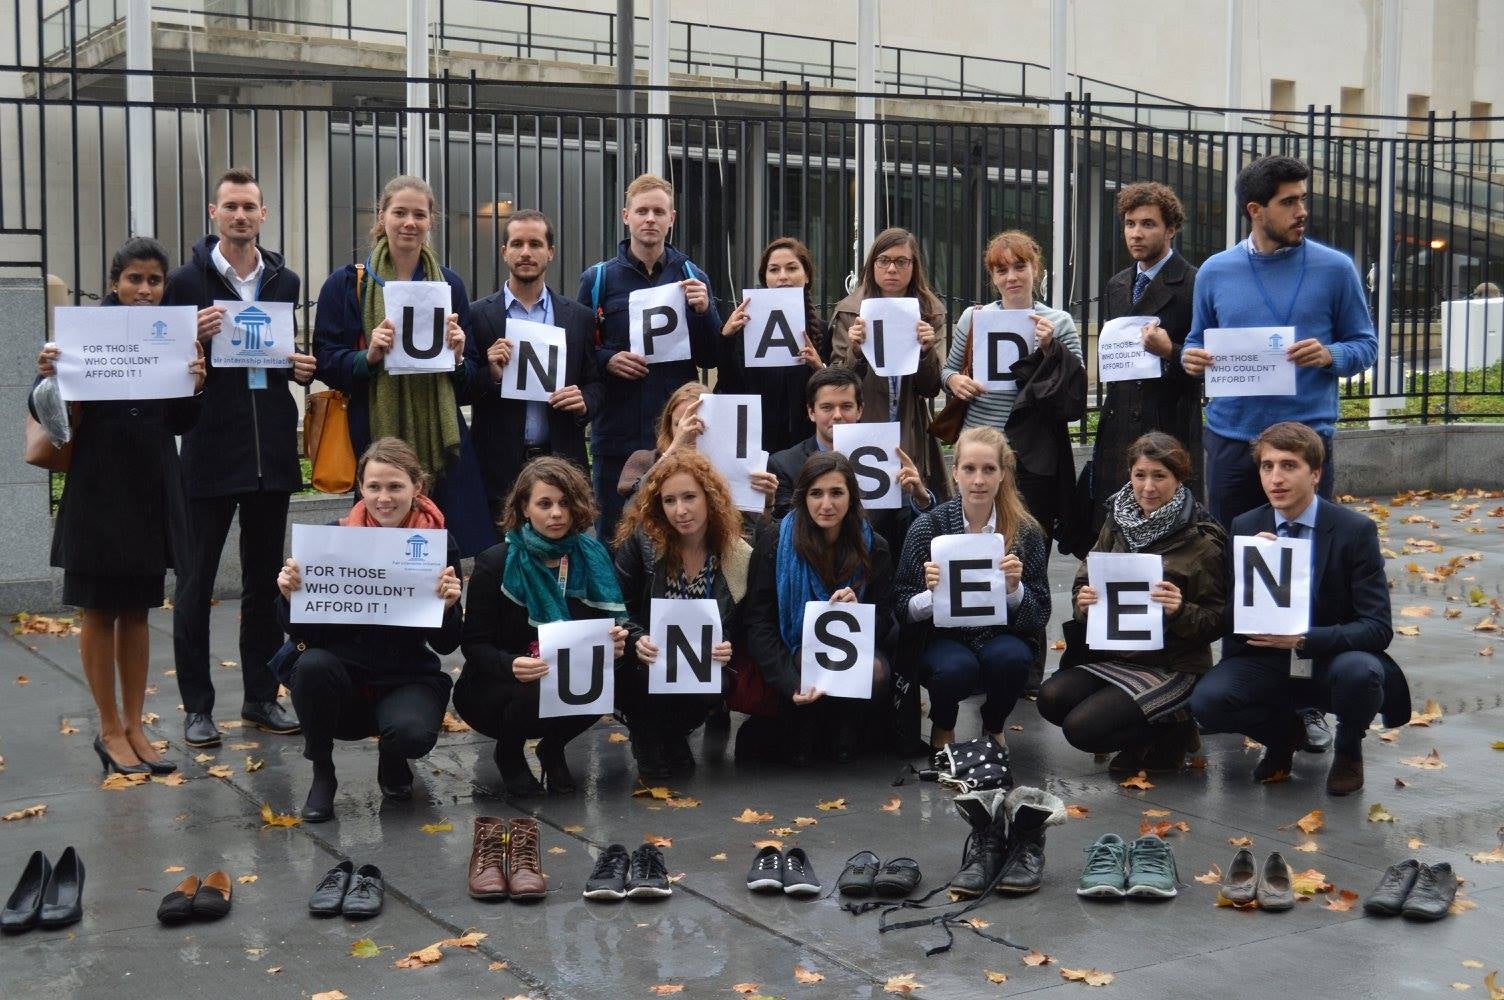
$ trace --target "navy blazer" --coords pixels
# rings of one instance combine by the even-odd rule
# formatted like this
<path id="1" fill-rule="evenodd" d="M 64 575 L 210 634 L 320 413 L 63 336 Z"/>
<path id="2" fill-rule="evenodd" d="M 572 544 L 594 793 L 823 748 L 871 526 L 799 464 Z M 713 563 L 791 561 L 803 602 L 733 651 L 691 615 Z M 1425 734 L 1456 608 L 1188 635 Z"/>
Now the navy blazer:
<path id="1" fill-rule="evenodd" d="M 1318 665 L 1343 652 L 1360 651 L 1376 654 L 1385 667 L 1385 687 L 1382 713 L 1385 724 L 1392 727 L 1406 724 L 1411 716 L 1410 692 L 1403 671 L 1387 652 L 1392 636 L 1390 592 L 1376 527 L 1368 517 L 1318 497 L 1313 567 L 1311 621 L 1304 652 L 1296 655 L 1310 658 Z M 1232 536 L 1251 536 L 1263 532 L 1275 533 L 1275 512 L 1268 503 L 1233 519 Z M 1231 633 L 1224 642 L 1224 656 L 1266 656 L 1269 651 L 1249 646 L 1241 636 Z M 1229 558 L 1230 571 L 1237 572 Z"/>
<path id="2" fill-rule="evenodd" d="M 493 507 L 504 499 L 524 464 L 526 401 L 501 398 L 485 357 L 492 344 L 506 337 L 507 312 L 504 293 L 500 290 L 471 304 L 466 327 L 472 402 L 471 435 Z M 594 348 L 594 320 L 587 307 L 547 289 L 552 301 L 554 325 L 565 330 L 566 360 L 561 386 L 578 385 L 587 409 L 583 415 L 549 408 L 549 441 L 551 453 L 574 461 L 588 474 L 589 469 L 584 429 L 600 410 L 604 387 Z"/>

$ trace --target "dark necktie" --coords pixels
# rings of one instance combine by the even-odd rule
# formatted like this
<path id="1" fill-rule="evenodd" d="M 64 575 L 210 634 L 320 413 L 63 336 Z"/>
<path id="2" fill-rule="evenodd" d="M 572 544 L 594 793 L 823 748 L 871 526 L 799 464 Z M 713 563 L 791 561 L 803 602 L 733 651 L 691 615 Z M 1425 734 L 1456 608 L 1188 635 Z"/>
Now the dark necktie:
<path id="1" fill-rule="evenodd" d="M 1284 521 L 1277 527 L 1278 534 L 1283 537 L 1298 539 L 1302 537 L 1302 533 L 1303 525 L 1297 522 L 1289 521 Z"/>
<path id="2" fill-rule="evenodd" d="M 1152 278 L 1146 271 L 1137 271 L 1132 290 L 1132 301 L 1135 305 L 1139 302 L 1148 286 L 1152 282 Z"/>

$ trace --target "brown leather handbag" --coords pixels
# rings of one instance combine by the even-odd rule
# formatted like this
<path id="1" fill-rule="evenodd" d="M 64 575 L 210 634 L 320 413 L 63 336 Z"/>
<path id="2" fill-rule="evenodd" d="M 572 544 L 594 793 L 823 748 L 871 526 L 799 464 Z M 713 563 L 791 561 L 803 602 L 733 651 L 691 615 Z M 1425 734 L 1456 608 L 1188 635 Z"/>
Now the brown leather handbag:
<path id="1" fill-rule="evenodd" d="M 320 492 L 335 494 L 348 493 L 355 484 L 356 460 L 349 432 L 348 398 L 339 390 L 328 389 L 306 394 L 303 431 L 304 439 L 304 454 L 311 464 L 311 486 Z M 356 265 L 355 288 L 357 303 L 361 301 L 365 272 L 364 265 Z M 356 347 L 363 346 L 363 336 Z"/>
<path id="2" fill-rule="evenodd" d="M 42 424 L 29 414 L 25 417 L 25 442 L 24 459 L 27 464 L 44 469 L 50 472 L 66 473 L 70 466 L 73 447 L 81 415 L 81 405 L 76 401 L 68 404 L 69 423 L 72 433 L 68 442 L 60 446 L 54 445 Z"/>
<path id="3" fill-rule="evenodd" d="M 929 434 L 944 443 L 954 444 L 962 431 L 969 408 L 969 402 L 950 395 L 945 405 L 931 420 L 928 430 Z M 972 362 L 972 338 L 968 331 L 961 373 L 969 373 Z"/>

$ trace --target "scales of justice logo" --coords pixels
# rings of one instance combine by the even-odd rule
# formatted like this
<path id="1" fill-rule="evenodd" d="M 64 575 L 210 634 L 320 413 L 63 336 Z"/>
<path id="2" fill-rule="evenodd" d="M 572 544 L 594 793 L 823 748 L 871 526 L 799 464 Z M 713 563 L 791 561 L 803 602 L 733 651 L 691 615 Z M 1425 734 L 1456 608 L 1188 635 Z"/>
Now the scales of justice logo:
<path id="1" fill-rule="evenodd" d="M 252 305 L 236 314 L 232 319 L 233 325 L 231 344 L 246 353 L 259 353 L 274 346 L 269 327 L 272 321 L 271 316 L 256 306 Z"/>

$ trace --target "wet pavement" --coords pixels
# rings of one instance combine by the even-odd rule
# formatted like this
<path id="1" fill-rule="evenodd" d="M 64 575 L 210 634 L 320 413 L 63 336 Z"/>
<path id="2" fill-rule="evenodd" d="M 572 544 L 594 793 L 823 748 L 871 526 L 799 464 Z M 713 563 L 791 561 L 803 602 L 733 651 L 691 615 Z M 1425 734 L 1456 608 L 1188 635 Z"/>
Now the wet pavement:
<path id="1" fill-rule="evenodd" d="M 1100 970 L 1116 977 L 1101 994 L 1122 997 L 1392 997 L 1487 996 L 1483 976 L 1504 966 L 1504 865 L 1469 859 L 1499 846 L 1504 813 L 1504 738 L 1504 656 L 1479 656 L 1499 634 L 1472 628 L 1495 615 L 1487 603 L 1504 595 L 1504 516 L 1487 516 L 1501 500 L 1437 500 L 1400 508 L 1387 501 L 1396 625 L 1418 625 L 1420 635 L 1396 637 L 1392 650 L 1408 671 L 1418 707 L 1435 698 L 1445 717 L 1366 744 L 1367 789 L 1345 800 L 1322 791 L 1328 758 L 1299 755 L 1295 780 L 1262 788 L 1247 777 L 1258 756 L 1234 736 L 1207 739 L 1204 768 L 1152 779 L 1152 790 L 1122 789 L 1095 758 L 1074 750 L 1025 702 L 1010 720 L 1015 773 L 1087 811 L 1049 834 L 1044 888 L 1034 896 L 992 899 L 974 913 L 995 934 L 1053 956 L 1046 966 L 1026 966 L 1021 952 L 962 931 L 949 955 L 924 956 L 944 935 L 931 929 L 878 934 L 876 914 L 849 916 L 835 900 L 753 896 L 743 885 L 756 841 L 785 826 L 784 843 L 805 847 L 828 887 L 855 850 L 917 858 L 928 890 L 955 872 L 966 830 L 936 785 L 890 787 L 898 762 L 876 757 L 852 766 L 798 772 L 733 761 L 733 734 L 697 734 L 698 773 L 668 786 L 700 804 L 681 808 L 632 794 L 636 778 L 622 728 L 601 723 L 568 748 L 580 793 L 514 805 L 495 797 L 491 742 L 472 733 L 445 733 L 433 754 L 419 762 L 414 800 L 384 804 L 375 785 L 375 743 L 341 745 L 336 823 L 264 829 L 259 806 L 296 814 L 310 779 L 299 740 L 238 728 L 202 763 L 182 748 L 167 610 L 154 612 L 150 711 L 189 781 L 102 791 L 76 639 L 25 634 L 0 640 L 0 815 L 44 803 L 43 816 L 0 823 L 0 893 L 8 893 L 31 850 L 77 846 L 88 868 L 85 919 L 69 930 L 0 939 L 0 998 L 297 997 L 337 990 L 349 997 L 654 997 L 654 985 L 683 986 L 682 997 L 736 996 L 732 986 L 755 983 L 762 995 L 821 998 L 883 997 L 889 978 L 913 972 L 920 997 L 988 997 L 1089 990 L 1060 969 Z M 1297 869 L 1316 868 L 1336 887 L 1367 895 L 1386 866 L 1409 856 L 1454 865 L 1470 908 L 1433 925 L 1375 919 L 1328 907 L 1329 893 L 1281 914 L 1215 908 L 1215 887 L 1193 880 L 1235 853 L 1228 839 L 1247 836 L 1258 858 L 1280 849 Z M 1184 885 L 1177 900 L 1158 903 L 1081 901 L 1073 893 L 1086 846 L 1106 831 L 1134 837 L 1148 809 L 1190 826 L 1170 836 Z M 465 893 L 472 817 L 538 816 L 551 896 L 538 904 L 473 902 Z M 683 875 L 668 901 L 595 905 L 578 896 L 597 850 L 615 841 L 633 848 L 647 835 L 666 837 L 669 872 Z M 364 924 L 309 918 L 305 901 L 324 871 L 344 857 L 381 867 L 388 883 L 385 913 Z M 164 929 L 153 918 L 159 900 L 183 875 L 223 868 L 236 879 L 233 913 L 222 922 Z M 487 935 L 474 949 L 446 947 L 441 962 L 409 971 L 393 967 L 407 953 L 473 929 Z M 213 610 L 216 659 L 234 661 L 235 605 Z M 216 668 L 221 720 L 235 720 L 239 669 Z M 1058 623 L 1072 567 L 1056 555 L 1051 569 Z M 1324 810 L 1325 828 L 1306 836 L 1293 823 L 1313 808 Z M 1446 767 L 1423 770 L 1401 762 L 1435 749 Z M 367 937 L 383 950 L 374 958 L 351 957 L 351 944 Z M 978 730 L 975 700 L 962 712 L 961 736 Z M 751 825 L 734 821 L 747 807 L 774 817 Z M 825 978 L 809 985 L 796 980 L 796 966 Z M 1378 803 L 1395 821 L 1369 821 Z"/>

